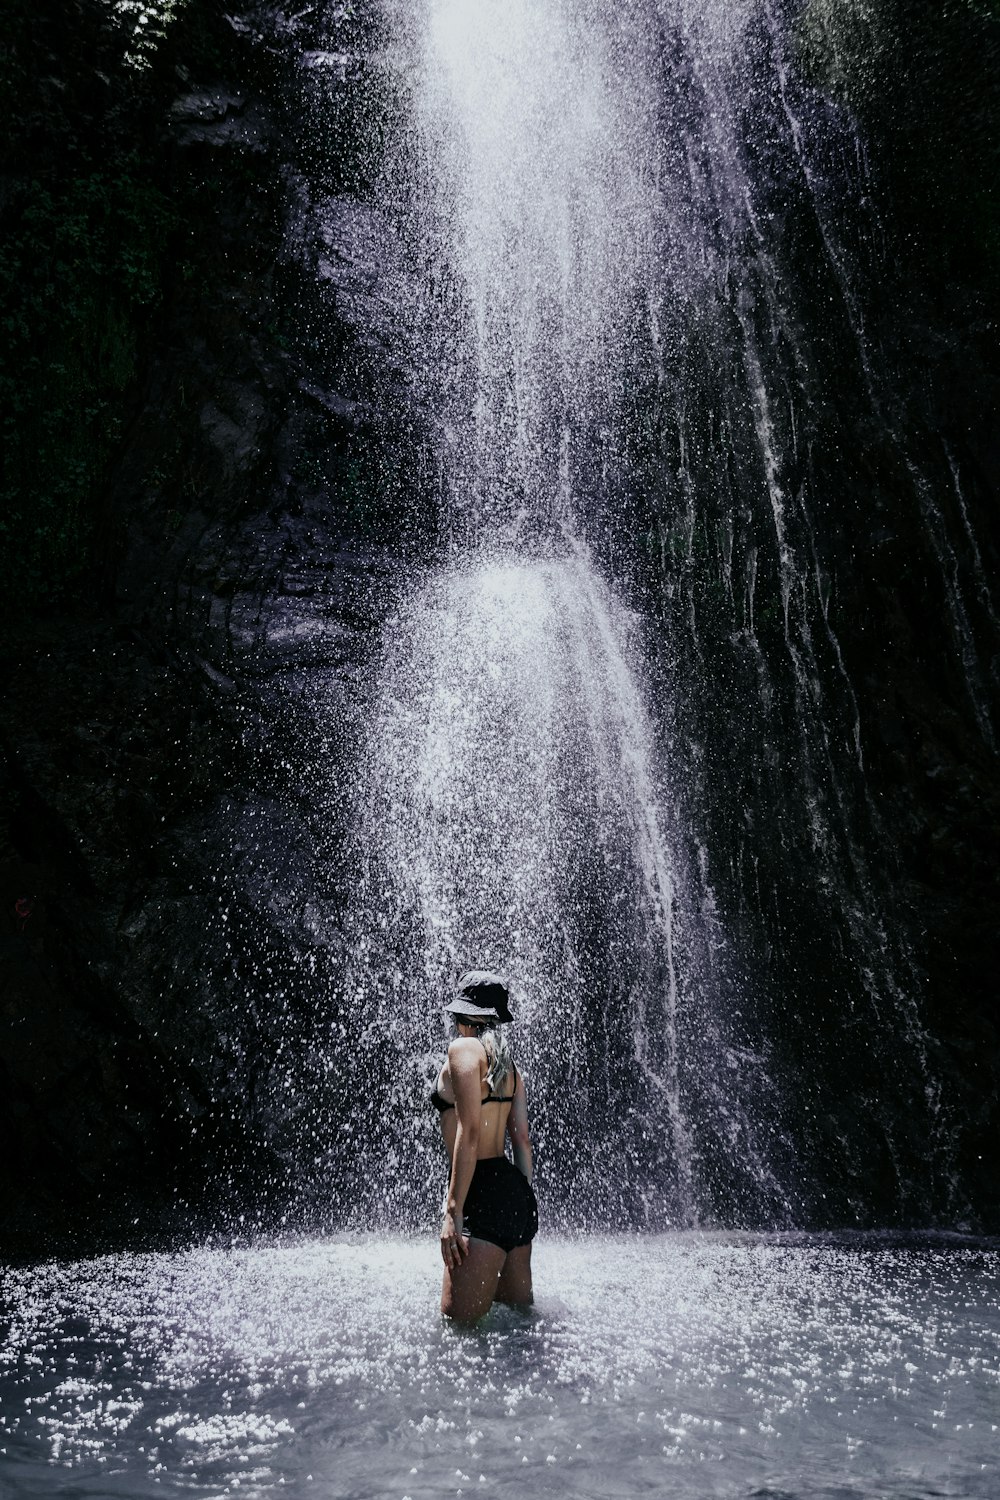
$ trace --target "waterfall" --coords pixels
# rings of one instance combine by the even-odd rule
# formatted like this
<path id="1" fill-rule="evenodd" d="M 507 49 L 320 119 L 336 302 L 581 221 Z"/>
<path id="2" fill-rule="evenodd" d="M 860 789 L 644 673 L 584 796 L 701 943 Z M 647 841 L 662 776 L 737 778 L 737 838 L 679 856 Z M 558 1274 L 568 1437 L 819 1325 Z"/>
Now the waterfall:
<path id="1" fill-rule="evenodd" d="M 335 1069 L 364 1103 L 349 1132 L 383 1168 L 374 1194 L 360 1178 L 342 1191 L 365 1218 L 411 1219 L 434 1208 L 444 1162 L 425 1096 L 449 1036 L 440 1009 L 461 970 L 486 963 L 510 975 L 517 1019 L 511 1042 L 528 1083 L 541 1186 L 551 1220 L 582 1226 L 788 1220 L 791 1203 L 779 1100 L 744 1010 L 743 974 L 724 930 L 682 789 L 672 777 L 663 698 L 671 691 L 664 661 L 654 685 L 646 623 L 600 558 L 605 507 L 622 482 L 624 395 L 648 334 L 659 194 L 655 178 L 655 51 L 647 57 L 634 28 L 638 12 L 526 0 L 434 0 L 413 17 L 394 10 L 396 82 L 409 107 L 408 145 L 387 186 L 411 260 L 422 268 L 422 303 L 409 317 L 424 329 L 420 382 L 440 424 L 446 555 L 388 619 L 357 771 L 346 973 L 340 1002 L 372 1018 Z"/>
<path id="2" fill-rule="evenodd" d="M 530 1093 L 540 1181 L 555 1217 L 568 1224 L 664 1225 L 781 1204 L 781 1190 L 769 1171 L 762 1128 L 769 1103 L 761 1059 L 736 1040 L 738 996 L 722 991 L 721 935 L 709 895 L 670 836 L 674 799 L 659 764 L 656 729 L 647 706 L 636 629 L 581 547 L 545 557 L 476 550 L 434 574 L 391 622 L 359 781 L 354 944 L 363 957 L 352 969 L 353 1002 L 384 1020 L 367 1037 L 353 1065 L 380 1106 L 365 1123 L 381 1161 L 395 1160 L 431 1186 L 441 1174 L 441 1149 L 425 1097 L 448 1036 L 439 1009 L 458 973 L 474 960 L 502 968 L 511 978 L 516 1014 L 512 1043 Z M 397 1101 L 388 1118 L 381 1109 L 387 1096 Z"/>
<path id="3" fill-rule="evenodd" d="M 997 617 L 978 525 L 979 494 L 956 432 L 934 433 L 884 300 L 909 295 L 886 258 L 874 167 L 856 116 L 810 74 L 809 49 L 827 11 L 790 0 L 631 0 L 614 8 L 589 0 L 379 0 L 380 76 L 397 118 L 373 194 L 394 246 L 385 284 L 408 357 L 407 398 L 427 428 L 420 457 L 439 502 L 435 546 L 391 606 L 366 688 L 351 781 L 329 792 L 350 813 L 349 895 L 328 1006 L 336 1046 L 317 1062 L 363 1103 L 349 1114 L 329 1095 L 323 1170 L 361 1217 L 416 1222 L 434 1206 L 444 1165 L 423 1097 L 448 1036 L 439 1008 L 459 971 L 484 962 L 510 973 L 518 1019 L 512 1042 L 528 1079 L 549 1213 L 566 1224 L 763 1223 L 864 1221 L 874 1201 L 900 1219 L 952 1200 L 947 1116 L 921 1011 L 921 976 L 889 812 L 876 779 L 887 670 L 872 678 L 866 616 L 893 564 L 893 526 L 906 530 L 949 628 L 943 638 L 973 731 L 992 747 L 989 664 Z M 337 1147 L 366 1140 L 359 1172 Z"/>
<path id="4" fill-rule="evenodd" d="M 437 282 L 452 289 L 452 307 L 439 325 L 443 344 L 436 360 L 462 379 L 434 396 L 454 435 L 447 464 L 453 526 L 468 531 L 505 527 L 526 536 L 553 522 L 577 527 L 589 508 L 581 487 L 592 488 L 636 353 L 646 291 L 650 284 L 655 188 L 649 173 L 650 78 L 630 22 L 603 18 L 599 7 L 554 3 L 436 0 L 426 10 L 426 32 L 412 43 L 421 61 L 411 88 L 428 189 L 416 202 L 421 238 L 428 223 L 439 227 L 429 250 Z"/>

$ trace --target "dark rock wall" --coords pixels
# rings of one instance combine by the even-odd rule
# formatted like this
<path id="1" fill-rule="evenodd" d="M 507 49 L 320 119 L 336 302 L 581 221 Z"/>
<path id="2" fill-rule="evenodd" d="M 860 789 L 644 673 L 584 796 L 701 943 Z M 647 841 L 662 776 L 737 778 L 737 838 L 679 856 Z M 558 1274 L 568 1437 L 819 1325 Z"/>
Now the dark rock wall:
<path id="1" fill-rule="evenodd" d="M 998 1110 L 997 953 L 997 497 L 996 210 L 982 202 L 979 173 L 998 151 L 1000 26 L 985 7 L 762 5 L 729 72 L 716 78 L 687 58 L 682 37 L 664 35 L 664 94 L 684 93 L 689 133 L 664 131 L 662 179 L 701 215 L 706 276 L 698 300 L 666 299 L 661 340 L 629 413 L 634 477 L 619 554 L 633 552 L 662 670 L 670 741 L 730 940 L 749 977 L 744 1003 L 776 1057 L 802 1162 L 806 1216 L 823 1222 L 934 1218 L 996 1224 L 998 1204 L 988 1156 Z"/>
<path id="2" fill-rule="evenodd" d="M 805 6 L 798 31 L 805 75 L 856 119 L 871 160 L 868 250 L 874 270 L 865 301 L 885 396 L 856 431 L 865 435 L 856 455 L 844 439 L 848 487 L 857 494 L 849 568 L 842 568 L 845 647 L 868 733 L 867 774 L 891 857 L 884 866 L 922 981 L 918 992 L 929 1037 L 958 1215 L 997 1226 L 1000 1207 L 989 1144 L 1000 1126 L 1000 1028 L 998 1024 L 1000 815 L 997 745 L 1000 656 L 996 607 L 1000 549 L 996 520 L 1000 467 L 996 420 L 1000 399 L 1000 362 L 995 332 L 1000 303 L 1000 203 L 990 186 L 1000 162 L 1000 18 L 995 5 L 948 6 L 887 4 L 872 16 L 841 0 L 837 4 Z"/>
<path id="3" fill-rule="evenodd" d="M 337 846 L 326 786 L 317 811 L 314 767 L 328 753 L 332 768 L 350 745 L 357 669 L 391 600 L 400 563 L 433 528 L 422 511 L 418 426 L 386 287 L 385 228 L 364 194 L 369 150 L 342 98 L 370 98 L 361 45 L 372 40 L 365 17 L 337 12 L 307 27 L 266 6 L 233 13 L 209 2 L 185 6 L 141 70 L 130 64 L 130 38 L 101 5 L 80 3 L 66 19 L 34 9 L 19 19 L 12 87 L 46 102 L 5 162 L 4 195 L 28 241 L 35 173 L 57 206 L 68 172 L 99 173 L 129 145 L 127 196 L 142 181 L 157 211 L 135 219 L 131 247 L 150 274 L 143 308 L 128 307 L 130 363 L 117 387 L 105 385 L 78 443 L 85 456 L 74 492 L 54 491 L 21 443 L 5 473 L 21 519 L 48 507 L 23 550 L 8 534 L 4 557 L 2 940 L 4 1242 L 27 1251 L 60 1240 L 141 1234 L 270 1212 L 288 1196 L 282 1141 L 301 1118 L 288 1098 L 288 1058 L 307 1052 L 316 1024 L 316 962 L 333 963 L 317 929 L 326 889 L 310 851 Z M 297 123 L 302 106 L 340 110 L 332 150 L 324 153 Z M 87 280 L 86 267 L 63 266 L 46 223 L 36 250 L 55 283 Z M 46 373 L 29 393 L 39 429 L 62 346 L 39 349 Z M 92 331 L 83 320 L 65 335 L 82 366 Z M 8 304 L 37 320 L 32 296 L 7 283 Z M 317 702 L 329 743 L 317 744 Z"/>

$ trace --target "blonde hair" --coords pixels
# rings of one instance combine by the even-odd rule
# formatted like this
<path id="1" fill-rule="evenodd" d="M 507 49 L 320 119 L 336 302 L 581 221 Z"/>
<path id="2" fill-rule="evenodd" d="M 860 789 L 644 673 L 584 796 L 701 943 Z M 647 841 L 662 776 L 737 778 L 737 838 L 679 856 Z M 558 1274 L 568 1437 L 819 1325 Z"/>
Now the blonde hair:
<path id="1" fill-rule="evenodd" d="M 502 1088 L 509 1075 L 515 1071 L 513 1059 L 507 1041 L 500 1028 L 499 1023 L 492 1023 L 487 1026 L 476 1028 L 476 1036 L 485 1049 L 487 1061 L 487 1075 L 486 1080 L 490 1094 Z M 457 1016 L 457 1020 L 463 1021 L 467 1024 L 475 1024 L 469 1017 Z"/>
<path id="2" fill-rule="evenodd" d="M 497 1024 L 481 1033 L 479 1038 L 486 1052 L 488 1069 L 486 1080 L 491 1093 L 502 1088 L 509 1075 L 515 1072 L 513 1060 L 506 1038 Z"/>

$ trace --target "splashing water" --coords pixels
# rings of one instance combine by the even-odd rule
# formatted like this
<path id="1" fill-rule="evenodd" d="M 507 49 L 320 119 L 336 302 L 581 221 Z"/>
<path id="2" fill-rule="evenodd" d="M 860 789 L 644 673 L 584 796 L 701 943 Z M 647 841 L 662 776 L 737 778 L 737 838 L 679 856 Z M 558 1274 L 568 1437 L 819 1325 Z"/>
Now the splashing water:
<path id="1" fill-rule="evenodd" d="M 881 1245 L 877 1239 L 767 1241 L 701 1234 L 544 1241 L 538 1248 L 540 1303 L 529 1317 L 497 1308 L 480 1331 L 443 1328 L 434 1306 L 439 1272 L 431 1244 L 386 1237 L 58 1263 L 11 1273 L 5 1299 L 16 1341 L 0 1352 L 0 1435 L 5 1495 L 94 1497 L 325 1495 L 433 1500 L 475 1492 L 543 1496 L 671 1494 L 681 1500 L 779 1495 L 806 1500 L 920 1500 L 994 1497 L 1000 1346 L 996 1245 Z"/>
<path id="2" fill-rule="evenodd" d="M 654 1225 L 789 1218 L 790 1201 L 771 1164 L 782 1151 L 778 1107 L 762 1050 L 743 1024 L 740 975 L 718 920 L 704 854 L 690 838 L 648 676 L 643 622 L 622 606 L 583 539 L 596 512 L 587 490 L 616 488 L 624 393 L 648 336 L 656 234 L 677 210 L 656 182 L 657 30 L 640 9 L 516 0 L 432 0 L 417 17 L 394 9 L 398 72 L 412 109 L 411 153 L 394 170 L 409 173 L 410 237 L 426 270 L 424 377 L 445 434 L 442 460 L 452 558 L 389 623 L 356 788 L 355 870 L 341 1005 L 366 1007 L 376 1020 L 329 1064 L 352 1078 L 362 1115 L 338 1127 L 365 1141 L 360 1174 L 340 1189 L 365 1220 L 411 1223 L 430 1213 L 440 1191 L 441 1147 L 423 1099 L 446 1040 L 438 1009 L 461 969 L 487 963 L 510 974 L 517 1011 L 514 1052 L 529 1082 L 540 1186 L 551 1215 L 566 1224 Z M 706 31 L 711 47 L 733 47 L 741 24 L 732 17 Z"/>
<path id="3" fill-rule="evenodd" d="M 529 561 L 496 554 L 469 561 L 432 580 L 393 624 L 358 792 L 358 866 L 364 870 L 353 911 L 356 997 L 387 996 L 388 1048 L 380 1031 L 354 1060 L 370 1092 L 373 1075 L 399 1104 L 399 1112 L 374 1111 L 370 1124 L 378 1160 L 407 1161 L 405 1195 L 412 1195 L 412 1126 L 446 1039 L 437 1010 L 456 974 L 473 963 L 495 964 L 510 974 L 516 1006 L 515 1054 L 529 1084 L 542 1190 L 563 1222 L 657 1224 L 695 1221 L 747 1196 L 747 1177 L 778 1200 L 747 1105 L 767 1093 L 760 1059 L 734 1041 L 735 1019 L 718 1003 L 714 913 L 669 838 L 672 799 L 657 770 L 655 730 L 638 685 L 634 623 L 616 603 L 580 548 L 567 555 Z M 430 1120 L 420 1135 L 428 1194 L 441 1173 L 440 1144 Z M 709 1176 L 718 1182 L 719 1203 L 705 1187 Z M 396 1197 L 381 1175 L 379 1197 Z M 694 1129 L 692 1116 L 714 1121 Z"/>

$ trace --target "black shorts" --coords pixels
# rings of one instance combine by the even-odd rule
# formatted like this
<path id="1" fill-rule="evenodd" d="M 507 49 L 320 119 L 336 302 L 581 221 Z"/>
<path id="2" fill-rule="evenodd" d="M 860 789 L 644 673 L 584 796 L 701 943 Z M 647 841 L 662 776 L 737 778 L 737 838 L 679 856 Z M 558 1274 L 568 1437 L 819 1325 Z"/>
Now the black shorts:
<path id="1" fill-rule="evenodd" d="M 492 1243 L 508 1253 L 513 1249 L 530 1243 L 538 1229 L 537 1201 L 532 1187 L 520 1170 L 506 1156 L 478 1160 L 464 1205 L 463 1232 L 468 1235 Z"/>

